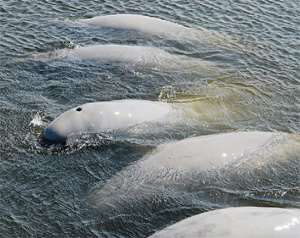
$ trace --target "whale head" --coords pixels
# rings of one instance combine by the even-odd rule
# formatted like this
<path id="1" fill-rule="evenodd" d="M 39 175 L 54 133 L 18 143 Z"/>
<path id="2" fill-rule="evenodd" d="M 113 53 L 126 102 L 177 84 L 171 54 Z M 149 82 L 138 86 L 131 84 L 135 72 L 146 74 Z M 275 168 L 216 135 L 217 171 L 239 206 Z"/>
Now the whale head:
<path id="1" fill-rule="evenodd" d="M 88 113 L 86 113 L 83 106 L 80 106 L 67 111 L 58 117 L 47 126 L 44 131 L 43 136 L 43 141 L 49 143 L 53 143 L 66 144 L 67 139 L 70 134 L 74 134 L 82 132 L 88 132 L 89 130 L 90 124 L 88 119 L 87 116 Z"/>

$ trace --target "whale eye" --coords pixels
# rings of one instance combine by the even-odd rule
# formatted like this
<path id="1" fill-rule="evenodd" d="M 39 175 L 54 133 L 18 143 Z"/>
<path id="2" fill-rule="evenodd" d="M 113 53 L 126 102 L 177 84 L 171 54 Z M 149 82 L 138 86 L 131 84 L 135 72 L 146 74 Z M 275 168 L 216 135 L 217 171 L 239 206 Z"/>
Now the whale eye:
<path id="1" fill-rule="evenodd" d="M 79 112 L 82 111 L 82 107 L 81 109 L 80 107 L 75 110 Z"/>

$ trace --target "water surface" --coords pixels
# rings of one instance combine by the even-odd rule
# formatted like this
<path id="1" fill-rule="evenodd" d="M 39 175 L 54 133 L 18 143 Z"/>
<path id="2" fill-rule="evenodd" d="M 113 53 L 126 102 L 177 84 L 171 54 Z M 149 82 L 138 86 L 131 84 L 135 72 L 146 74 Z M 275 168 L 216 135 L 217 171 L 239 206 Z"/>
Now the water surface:
<path id="1" fill-rule="evenodd" d="M 300 130 L 300 90 L 299 9 L 297 1 L 193 1 L 186 3 L 179 1 L 100 1 L 18 1 L 8 0 L 1 3 L 0 80 L 1 117 L 0 132 L 0 222 L 1 234 L 5 237 L 144 237 L 174 222 L 198 213 L 231 205 L 232 198 L 237 201 L 236 205 L 272 206 L 281 207 L 299 207 L 300 183 L 300 155 L 284 155 L 282 163 L 277 163 L 272 167 L 264 166 L 253 176 L 261 180 L 249 184 L 245 180 L 236 188 L 239 175 L 247 172 L 223 173 L 219 178 L 227 182 L 219 183 L 206 179 L 213 186 L 207 186 L 203 192 L 177 194 L 170 191 L 136 203 L 133 210 L 121 207 L 110 213 L 90 206 L 89 195 L 91 190 L 99 188 L 114 175 L 139 159 L 157 145 L 169 141 L 194 136 L 241 130 L 279 131 L 297 134 Z M 48 123 L 64 111 L 87 102 L 114 100 L 116 99 L 144 99 L 186 104 L 193 113 L 201 113 L 202 117 L 166 127 L 162 126 L 148 129 L 144 127 L 129 131 L 121 131 L 105 135 L 105 140 L 101 135 L 84 138 L 71 147 L 46 147 L 40 144 L 41 134 Z M 203 66 L 161 68 L 142 66 L 117 62 L 107 63 L 71 60 L 57 57 L 59 52 L 93 44 L 120 44 L 156 47 L 176 55 L 189 57 L 194 60 L 211 62 L 214 66 L 213 71 Z M 191 29 L 193 35 L 184 37 L 156 35 L 87 27 L 77 24 L 76 20 L 101 15 L 122 13 L 140 14 L 156 17 L 183 25 Z M 272 176 L 265 171 L 273 171 Z"/>

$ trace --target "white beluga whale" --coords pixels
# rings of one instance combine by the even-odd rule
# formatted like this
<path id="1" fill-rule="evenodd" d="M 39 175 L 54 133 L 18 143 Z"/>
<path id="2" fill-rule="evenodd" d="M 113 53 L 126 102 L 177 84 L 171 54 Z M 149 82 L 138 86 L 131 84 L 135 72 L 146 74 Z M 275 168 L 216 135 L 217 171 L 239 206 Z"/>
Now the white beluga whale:
<path id="1" fill-rule="evenodd" d="M 153 128 L 166 130 L 168 128 L 172 131 L 180 125 L 186 125 L 190 123 L 196 123 L 199 127 L 199 121 L 205 120 L 208 121 L 212 118 L 212 120 L 219 115 L 219 112 L 210 112 L 209 114 L 201 112 L 201 102 L 171 103 L 142 100 L 128 99 L 130 100 L 119 100 L 100 102 L 94 102 L 85 104 L 69 110 L 59 116 L 46 127 L 43 134 L 43 140 L 52 143 L 72 144 L 72 140 L 67 140 L 72 136 L 83 134 L 90 134 L 122 129 L 128 130 L 129 135 L 132 135 L 129 128 L 143 123 L 147 123 L 147 127 L 151 130 L 150 135 Z M 146 128 L 142 126 L 138 131 L 141 135 Z"/>
<path id="2" fill-rule="evenodd" d="M 154 17 L 147 16 L 135 14 L 118 14 L 114 15 L 110 15 L 98 16 L 88 19 L 82 19 L 77 22 L 90 26 L 102 28 L 106 28 L 125 31 L 134 31 L 148 34 L 157 35 L 162 35 L 165 37 L 171 37 L 176 39 L 180 39 L 184 38 L 188 40 L 197 41 L 201 41 L 210 44 L 213 42 L 219 45 L 224 45 L 225 42 L 230 44 L 232 48 L 232 46 L 237 43 L 228 36 L 224 35 L 217 32 L 211 31 L 198 26 L 195 28 L 188 27 L 175 23 L 165 20 Z"/>
<path id="3" fill-rule="evenodd" d="M 158 197 L 170 197 L 173 202 L 182 199 L 187 199 L 182 201 L 187 207 L 187 202 L 195 196 L 201 196 L 201 201 L 207 199 L 211 200 L 215 190 L 223 189 L 226 191 L 231 191 L 231 187 L 235 188 L 234 199 L 227 199 L 232 195 L 215 197 L 214 196 L 213 201 L 225 199 L 226 203 L 246 203 L 243 199 L 236 199 L 238 191 L 237 187 L 246 184 L 244 189 L 248 190 L 257 185 L 257 181 L 263 180 L 267 170 L 272 170 L 272 165 L 277 166 L 278 161 L 287 160 L 298 155 L 300 151 L 299 140 L 295 135 L 291 134 L 276 132 L 270 132 L 251 131 L 247 132 L 233 132 L 194 137 L 175 142 L 164 144 L 158 147 L 138 161 L 129 166 L 114 176 L 104 184 L 93 190 L 90 195 L 91 203 L 101 210 L 124 207 L 124 204 L 136 204 L 140 201 L 146 200 L 149 204 L 154 203 L 152 208 L 154 211 L 154 204 Z M 277 180 L 273 178 L 269 183 Z M 251 175 L 255 173 L 256 179 Z"/>
<path id="4" fill-rule="evenodd" d="M 184 55 L 180 55 L 172 54 L 164 50 L 154 47 L 143 46 L 121 45 L 109 44 L 107 45 L 95 45 L 78 47 L 68 52 L 67 52 L 66 56 L 71 59 L 80 60 L 84 60 L 101 61 L 106 63 L 111 62 L 117 62 L 130 63 L 142 65 L 158 66 L 163 68 L 188 69 L 190 68 L 194 70 L 197 69 L 203 71 L 203 72 L 214 71 L 216 70 L 215 63 L 207 61 L 189 57 Z"/>
<path id="5" fill-rule="evenodd" d="M 155 170 L 166 167 L 192 171 L 207 170 L 215 168 L 223 164 L 242 157 L 245 153 L 249 153 L 268 143 L 275 135 L 271 132 L 240 132 L 236 133 L 229 133 L 196 137 L 183 140 L 159 147 L 155 153 L 154 153 L 146 159 L 140 162 L 141 167 L 147 167 L 152 170 Z"/>
<path id="6" fill-rule="evenodd" d="M 225 107 L 226 114 L 222 113 L 222 108 L 212 108 L 208 110 L 207 105 L 202 100 L 189 102 L 176 103 L 166 103 L 168 102 L 128 99 L 130 100 L 119 100 L 87 103 L 67 111 L 62 114 L 49 124 L 44 131 L 43 139 L 48 142 L 65 144 L 70 136 L 74 136 L 82 134 L 95 134 L 109 131 L 120 130 L 124 131 L 125 138 L 129 136 L 142 137 L 147 134 L 151 137 L 157 133 L 156 137 L 160 135 L 163 129 L 165 134 L 175 133 L 184 128 L 188 129 L 195 128 L 194 130 L 205 128 L 211 124 L 211 128 L 214 129 L 216 120 L 219 119 L 218 123 L 224 121 L 231 119 L 232 115 L 228 113 Z M 68 144 L 72 144 L 72 140 L 69 140 Z"/>
<path id="7" fill-rule="evenodd" d="M 94 17 L 90 19 L 83 19 L 78 22 L 90 25 L 105 28 L 110 28 L 120 30 L 124 30 L 139 31 L 149 33 L 171 33 L 171 32 L 175 33 L 184 30 L 189 29 L 181 25 L 164 20 L 158 18 L 140 15 L 132 14 L 120 14 L 116 15 L 112 15 L 100 16 Z"/>
<path id="8" fill-rule="evenodd" d="M 185 124 L 185 119 L 188 119 L 186 115 L 193 117 L 198 115 L 201 119 L 202 114 L 198 112 L 192 113 L 185 108 L 191 106 L 188 104 L 173 104 L 153 101 L 129 99 L 130 100 L 119 100 L 88 103 L 69 110 L 60 115 L 45 128 L 43 135 L 43 140 L 50 143 L 72 144 L 72 140 L 67 140 L 72 136 L 83 134 L 88 134 L 99 133 L 114 130 L 123 129 L 127 129 L 138 124 L 147 123 L 150 125 L 159 124 L 166 124 L 177 125 L 183 120 Z"/>
<path id="9" fill-rule="evenodd" d="M 93 133 L 111 130 L 114 130 L 135 125 L 140 123 L 154 121 L 164 116 L 170 112 L 171 106 L 166 103 L 143 100 L 115 100 L 117 101 L 102 102 L 88 103 L 69 110 L 62 114 L 48 125 L 44 131 L 43 138 L 46 141 L 54 143 L 66 143 L 68 136 L 81 133 Z"/>
<path id="10" fill-rule="evenodd" d="M 77 45 L 72 49 L 66 49 L 58 50 L 44 54 L 40 54 L 35 58 L 50 58 L 53 60 L 59 60 L 66 59 L 72 61 L 94 61 L 106 64 L 114 62 L 123 63 L 133 66 L 148 66 L 154 69 L 172 69 L 181 71 L 190 69 L 194 71 L 205 73 L 214 73 L 219 71 L 218 64 L 213 62 L 191 57 L 184 55 L 174 54 L 162 49 L 156 47 L 133 45 L 105 44 L 107 45 L 95 45 L 81 46 Z"/>
<path id="11" fill-rule="evenodd" d="M 204 213 L 187 218 L 164 229 L 153 234 L 148 238 L 163 238 L 176 237 L 180 238 L 201 237 L 205 238 L 212 237 L 228 238 L 237 237 L 243 237 L 252 238 L 256 237 L 289 238 L 296 238 L 300 237 L 300 209 L 275 208 L 265 207 L 237 207 L 233 208 L 226 208 Z"/>
<path id="12" fill-rule="evenodd" d="M 166 57 L 170 54 L 162 50 L 155 48 L 151 47 L 139 46 L 117 45 L 95 45 L 89 46 L 80 47 L 70 52 L 68 56 L 73 58 L 85 60 L 98 60 L 110 62 L 114 61 L 127 62 L 138 62 L 154 60 L 156 58 L 160 56 Z"/>

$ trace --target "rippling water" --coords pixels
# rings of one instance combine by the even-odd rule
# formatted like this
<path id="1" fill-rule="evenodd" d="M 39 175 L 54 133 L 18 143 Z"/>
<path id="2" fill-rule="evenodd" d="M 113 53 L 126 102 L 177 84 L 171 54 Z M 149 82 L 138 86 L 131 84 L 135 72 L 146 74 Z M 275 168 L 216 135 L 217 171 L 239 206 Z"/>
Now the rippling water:
<path id="1" fill-rule="evenodd" d="M 154 147 L 163 142 L 185 138 L 191 136 L 241 130 L 279 131 L 299 134 L 300 100 L 300 61 L 299 10 L 298 1 L 191 1 L 187 3 L 180 1 L 100 1 L 7 1 L 1 2 L 1 36 L 0 47 L 1 51 L 0 94 L 1 101 L 0 152 L 0 220 L 1 234 L 5 237 L 102 237 L 120 236 L 144 237 L 176 221 L 197 213 L 231 205 L 230 201 L 237 200 L 236 205 L 245 205 L 291 207 L 300 207 L 300 160 L 299 155 L 293 155 L 281 163 L 277 163 L 272 167 L 265 166 L 259 171 L 251 174 L 256 178 L 260 178 L 260 182 L 245 184 L 239 172 L 232 179 L 226 172 L 219 177 L 224 183 L 210 182 L 214 187 L 207 186 L 205 190 L 181 195 L 169 193 L 162 198 L 157 195 L 153 200 L 136 203 L 133 209 L 118 207 L 113 211 L 100 211 L 90 206 L 88 197 L 91 190 L 99 187 L 119 171 L 140 158 Z M 88 102 L 129 98 L 159 100 L 186 105 L 196 117 L 192 120 L 165 127 L 150 128 L 142 133 L 144 128 L 136 128 L 135 133 L 121 132 L 109 134 L 104 140 L 101 136 L 85 139 L 68 148 L 54 147 L 45 147 L 40 144 L 40 137 L 46 125 L 57 116 L 70 108 Z M 194 60 L 211 62 L 214 66 L 206 69 L 205 65 L 182 68 L 160 68 L 121 63 L 77 62 L 57 57 L 58 52 L 92 44 L 120 44 L 150 46 L 157 47 L 173 54 L 187 56 Z M 77 24 L 76 20 L 101 15 L 123 13 L 141 14 L 160 18 L 189 27 L 194 34 L 183 37 L 165 36 L 87 27 Z M 240 178 L 242 182 L 238 189 L 234 187 Z M 265 172 L 272 171 L 272 177 Z"/>

